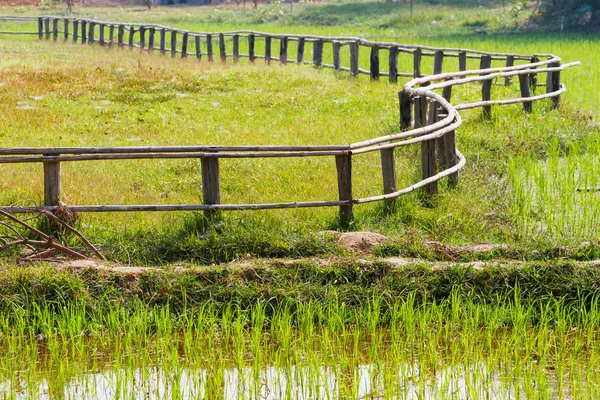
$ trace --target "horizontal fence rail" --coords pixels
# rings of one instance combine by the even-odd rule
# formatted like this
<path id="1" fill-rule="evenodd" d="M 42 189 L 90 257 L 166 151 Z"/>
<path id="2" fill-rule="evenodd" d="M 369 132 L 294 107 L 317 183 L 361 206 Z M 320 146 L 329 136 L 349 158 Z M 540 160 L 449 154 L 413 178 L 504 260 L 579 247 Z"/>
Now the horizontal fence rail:
<path id="1" fill-rule="evenodd" d="M 521 103 L 525 112 L 531 112 L 534 101 L 550 98 L 554 109 L 560 105 L 560 96 L 567 90 L 560 80 L 560 72 L 579 63 L 561 64 L 561 59 L 551 54 L 535 54 L 529 55 L 488 52 L 455 48 L 442 48 L 373 41 L 352 37 L 337 37 L 294 34 L 274 34 L 244 30 L 229 32 L 198 32 L 151 24 L 128 23 L 47 16 L 39 17 L 0 17 L 0 21 L 10 21 L 14 24 L 35 24 L 36 31 L 0 31 L 0 34 L 37 35 L 40 40 L 66 41 L 91 45 L 123 47 L 178 57 L 194 57 L 200 60 L 238 63 L 242 57 L 253 63 L 258 59 L 266 62 L 311 64 L 317 68 L 329 68 L 355 76 L 367 75 L 374 81 L 385 75 L 391 83 L 397 83 L 399 77 L 413 77 L 399 93 L 400 113 L 400 132 L 350 144 L 322 146 L 203 146 L 33 148 L 0 148 L 0 164 L 44 163 L 44 205 L 27 207 L 3 206 L 0 210 L 16 213 L 36 212 L 40 210 L 56 211 L 61 195 L 61 163 L 101 160 L 170 159 L 201 159 L 203 204 L 172 205 L 73 205 L 68 207 L 75 212 L 168 211 L 205 211 L 210 215 L 218 210 L 247 210 L 313 207 L 339 207 L 341 223 L 348 223 L 353 219 L 353 205 L 384 200 L 386 209 L 391 210 L 397 197 L 422 188 L 430 197 L 438 193 L 438 181 L 447 177 L 451 186 L 458 184 L 458 171 L 464 167 L 466 159 L 456 147 L 456 130 L 463 124 L 458 110 L 482 107 L 484 117 L 491 117 L 491 106 Z M 251 204 L 222 204 L 220 200 L 220 180 L 219 159 L 240 158 L 282 158 L 287 157 L 334 157 L 337 174 L 338 200 Z M 360 198 L 353 197 L 352 157 L 371 152 L 380 152 L 383 194 Z M 397 188 L 394 149 L 420 143 L 422 179 L 407 188 Z M 454 105 L 450 103 L 453 88 L 467 84 L 481 84 L 481 101 Z M 518 78 L 521 97 L 491 100 L 491 92 L 494 85 L 511 86 L 513 78 Z M 458 58 L 458 72 L 443 72 L 446 58 Z M 413 71 L 398 71 L 399 57 L 408 57 Z M 426 57 L 433 58 L 433 71 L 429 74 L 422 73 L 422 60 Z M 369 52 L 368 69 L 360 68 L 361 48 Z M 468 60 L 479 60 L 479 68 L 467 70 Z M 545 94 L 531 95 L 535 87 L 545 86 Z M 330 51 L 331 63 L 323 59 L 326 45 Z M 289 52 L 289 42 L 297 42 L 295 55 Z M 349 57 L 342 57 L 341 48 L 349 46 Z M 241 40 L 246 42 L 247 53 L 240 53 Z M 539 74 L 546 74 L 545 83 L 538 83 Z M 263 54 L 257 54 L 257 43 L 262 43 Z M 492 61 L 502 63 L 503 67 L 492 67 Z M 387 62 L 381 55 L 387 51 Z"/>

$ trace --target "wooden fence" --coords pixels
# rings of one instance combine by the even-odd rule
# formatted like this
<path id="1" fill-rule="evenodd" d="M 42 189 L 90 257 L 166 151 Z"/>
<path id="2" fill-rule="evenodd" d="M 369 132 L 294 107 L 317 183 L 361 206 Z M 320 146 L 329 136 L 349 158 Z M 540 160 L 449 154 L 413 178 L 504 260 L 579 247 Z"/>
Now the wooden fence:
<path id="1" fill-rule="evenodd" d="M 386 75 L 391 83 L 396 83 L 399 77 L 413 77 L 399 93 L 400 117 L 400 132 L 352 144 L 321 146 L 186 146 L 91 148 L 0 148 L 0 164 L 29 163 L 44 163 L 44 205 L 37 207 L 0 207 L 9 212 L 33 212 L 42 209 L 55 211 L 61 195 L 61 163 L 101 160 L 167 159 L 201 158 L 203 204 L 169 205 L 70 205 L 74 212 L 156 211 L 203 210 L 210 214 L 220 210 L 244 210 L 339 206 L 341 222 L 345 224 L 353 219 L 353 205 L 383 200 L 389 210 L 397 197 L 423 187 L 428 195 L 438 194 L 438 180 L 448 176 L 451 185 L 458 184 L 458 172 L 465 164 L 465 159 L 456 147 L 455 132 L 462 122 L 459 110 L 481 107 L 485 117 L 491 116 L 491 105 L 522 103 L 525 112 L 531 112 L 534 101 L 551 97 L 554 109 L 560 105 L 560 96 L 567 89 L 560 81 L 560 71 L 579 63 L 561 64 L 560 58 L 551 54 L 528 55 L 495 53 L 453 48 L 440 48 L 369 41 L 360 38 L 268 33 L 244 31 L 214 33 L 189 31 L 152 24 L 117 23 L 87 19 L 50 17 L 29 18 L 25 17 L 0 17 L 0 20 L 13 20 L 37 23 L 37 31 L 4 31 L 0 34 L 36 34 L 39 39 L 132 49 L 204 60 L 238 63 L 244 57 L 253 63 L 260 59 L 267 63 L 305 63 L 357 76 L 365 74 L 375 81 Z M 253 204 L 221 204 L 219 160 L 226 158 L 268 158 L 273 157 L 334 157 L 337 172 L 338 200 Z M 367 152 L 380 152 L 383 194 L 356 199 L 353 194 L 352 158 Z M 406 188 L 397 189 L 394 148 L 415 144 L 421 145 L 422 180 Z M 481 85 L 481 101 L 456 105 L 450 103 L 453 87 L 472 83 Z M 490 94 L 495 84 L 510 85 L 513 77 L 518 77 L 521 97 L 493 101 Z M 458 58 L 458 72 L 444 72 L 445 60 Z M 399 57 L 410 57 L 411 72 L 398 71 Z M 422 59 L 433 58 L 433 70 L 429 75 L 422 72 Z M 361 49 L 368 52 L 368 69 L 360 68 Z M 295 58 L 290 58 L 289 42 L 297 42 Z M 477 69 L 467 70 L 468 59 L 480 62 Z M 324 50 L 328 45 L 333 63 L 324 61 Z M 545 94 L 531 95 L 535 87 L 545 86 Z M 382 71 L 382 55 L 387 51 L 387 67 Z M 349 57 L 342 57 L 341 47 L 349 46 Z M 247 54 L 240 51 L 242 40 L 246 42 Z M 545 84 L 539 82 L 539 74 L 546 74 Z M 273 50 L 278 43 L 278 53 L 274 57 Z M 306 57 L 307 49 L 312 51 L 312 57 Z M 501 63 L 501 67 L 492 67 L 492 63 Z"/>

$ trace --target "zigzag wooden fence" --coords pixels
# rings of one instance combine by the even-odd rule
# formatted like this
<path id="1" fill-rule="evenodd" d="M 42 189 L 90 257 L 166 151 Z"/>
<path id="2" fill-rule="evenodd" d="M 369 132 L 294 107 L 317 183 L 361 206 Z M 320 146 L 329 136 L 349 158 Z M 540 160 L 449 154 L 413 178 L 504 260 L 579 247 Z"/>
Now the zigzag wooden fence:
<path id="1" fill-rule="evenodd" d="M 485 116 L 490 117 L 492 105 L 522 103 L 525 112 L 531 112 L 534 101 L 551 97 L 553 107 L 559 107 L 560 96 L 567 89 L 560 81 L 560 71 L 579 63 L 561 64 L 561 59 L 551 54 L 519 55 L 450 48 L 440 48 L 368 41 L 360 38 L 319 36 L 298 34 L 273 34 L 250 31 L 212 33 L 191 31 L 150 24 L 120 23 L 48 16 L 36 18 L 18 17 L 0 17 L 4 20 L 37 23 L 37 31 L 5 31 L 0 33 L 9 34 L 37 35 L 40 40 L 60 40 L 92 45 L 137 48 L 143 51 L 214 61 L 216 56 L 222 63 L 231 60 L 236 64 L 243 57 L 252 62 L 306 63 L 354 75 L 365 74 L 375 81 L 386 75 L 391 83 L 396 83 L 399 77 L 413 77 L 399 93 L 400 111 L 400 132 L 352 144 L 320 146 L 197 146 L 75 148 L 0 148 L 0 164 L 29 163 L 44 163 L 44 205 L 37 207 L 0 207 L 0 209 L 14 213 L 33 212 L 41 209 L 55 211 L 61 196 L 61 163 L 98 160 L 171 159 L 196 158 L 201 159 L 203 204 L 169 205 L 73 205 L 69 208 L 75 212 L 161 211 L 202 210 L 210 214 L 220 210 L 244 210 L 339 206 L 341 223 L 348 223 L 353 217 L 353 205 L 383 200 L 389 209 L 397 197 L 420 188 L 434 196 L 438 191 L 438 181 L 447 176 L 453 186 L 458 183 L 458 172 L 465 164 L 465 159 L 456 147 L 455 132 L 462 122 L 459 110 L 481 107 Z M 222 204 L 220 200 L 220 185 L 219 160 L 226 158 L 268 158 L 273 157 L 335 157 L 339 198 L 334 200 L 252 204 Z M 380 152 L 383 194 L 362 198 L 354 198 L 352 186 L 352 159 L 362 153 Z M 422 180 L 406 188 L 397 188 L 395 169 L 394 148 L 413 144 L 421 146 Z M 481 84 L 481 101 L 456 105 L 450 104 L 452 87 L 471 83 Z M 510 86 L 512 77 L 518 77 L 521 97 L 491 101 L 491 92 L 495 82 Z M 398 71 L 399 57 L 412 57 L 412 72 Z M 444 72 L 444 59 L 458 58 L 459 72 Z M 433 57 L 433 71 L 429 76 L 422 73 L 421 63 L 425 57 Z M 369 52 L 369 70 L 360 68 L 359 57 L 365 47 Z M 295 59 L 289 58 L 289 42 L 297 42 Z M 479 69 L 467 70 L 468 59 L 479 60 Z M 327 45 L 331 51 L 332 63 L 325 62 L 323 55 Z M 532 89 L 545 85 L 545 93 L 532 96 Z M 382 52 L 387 52 L 387 69 L 382 71 Z M 341 47 L 349 46 L 349 57 L 342 57 Z M 240 53 L 242 39 L 247 42 L 247 53 Z M 307 45 L 312 48 L 312 59 L 306 57 Z M 492 61 L 503 63 L 502 67 L 491 68 Z M 546 74 L 545 84 L 539 82 L 539 74 Z M 273 55 L 274 44 L 278 44 L 278 56 Z M 256 52 L 260 40 L 262 55 Z"/>

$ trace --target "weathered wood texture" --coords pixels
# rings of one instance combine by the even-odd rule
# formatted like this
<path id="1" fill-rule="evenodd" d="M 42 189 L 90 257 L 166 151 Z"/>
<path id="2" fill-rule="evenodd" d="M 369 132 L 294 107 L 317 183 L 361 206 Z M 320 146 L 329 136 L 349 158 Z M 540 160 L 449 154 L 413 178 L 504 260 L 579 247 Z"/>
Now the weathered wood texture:
<path id="1" fill-rule="evenodd" d="M 335 157 L 337 174 L 339 199 L 343 201 L 349 201 L 349 204 L 340 206 L 339 211 L 339 218 L 342 226 L 348 226 L 353 219 L 353 207 L 352 202 L 353 198 L 352 177 L 352 159 L 350 155 L 340 155 Z"/>

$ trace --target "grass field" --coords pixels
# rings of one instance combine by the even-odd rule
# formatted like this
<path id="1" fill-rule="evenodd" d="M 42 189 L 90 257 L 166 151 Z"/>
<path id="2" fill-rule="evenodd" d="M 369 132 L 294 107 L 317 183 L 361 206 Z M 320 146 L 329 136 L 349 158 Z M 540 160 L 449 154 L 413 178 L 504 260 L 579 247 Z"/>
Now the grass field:
<path id="1" fill-rule="evenodd" d="M 331 5 L 298 7 L 292 12 L 280 10 L 289 19 L 257 20 L 256 14 L 274 12 L 267 5 L 257 11 L 232 7 L 175 8 L 147 11 L 79 8 L 77 14 L 113 20 L 140 20 L 199 30 L 247 29 L 357 35 L 373 39 L 530 54 L 552 52 L 567 61 L 582 60 L 583 67 L 566 71 L 562 78 L 568 88 L 561 111 L 549 111 L 549 102 L 536 103 L 533 115 L 523 115 L 518 106 L 496 107 L 491 121 L 482 120 L 479 110 L 464 112 L 466 122 L 458 134 L 458 145 L 469 161 L 456 191 L 443 186 L 433 208 L 422 202 L 418 193 L 400 198 L 396 212 L 384 217 L 379 204 L 357 207 L 353 230 L 377 230 L 395 241 L 388 249 L 419 248 L 421 240 L 431 239 L 453 244 L 488 242 L 543 249 L 598 240 L 597 221 L 600 212 L 596 193 L 578 193 L 577 187 L 598 185 L 598 149 L 595 119 L 597 72 L 596 39 L 578 34 L 501 33 L 519 28 L 518 21 L 503 21 L 500 7 L 488 14 L 480 9 L 433 7 L 440 16 L 426 16 L 427 7 L 417 8 L 413 25 L 400 32 L 377 25 L 365 9 L 398 17 L 398 27 L 408 11 L 399 4 L 360 3 Z M 298 66 L 218 65 L 110 49 L 6 37 L 1 43 L 2 146 L 98 146 L 231 144 L 344 144 L 393 132 L 397 129 L 397 86 L 383 81 L 374 83 Z M 241 256 L 306 255 L 336 252 L 331 243 L 313 232 L 336 227 L 336 209 L 228 213 L 222 233 L 205 236 L 202 218 L 194 214 L 151 214 L 83 215 L 79 227 L 115 259 L 154 264 L 185 259 L 207 262 L 232 260 Z M 64 165 L 63 188 L 67 204 L 132 204 L 201 202 L 199 161 L 91 162 Z M 330 157 L 305 159 L 229 160 L 222 161 L 222 201 L 232 203 L 336 199 L 335 165 Z M 4 166 L 0 189 L 2 204 L 39 204 L 41 200 L 41 166 Z M 380 194 L 380 176 L 372 176 L 380 161 L 374 153 L 355 158 L 355 196 Z M 418 147 L 398 151 L 398 185 L 405 186 L 419 178 Z M 317 11 L 341 18 L 325 28 L 306 16 Z M 465 87 L 455 91 L 454 102 L 476 99 L 478 89 Z M 490 31 L 487 35 L 472 34 L 483 17 Z M 444 35 L 425 20 L 447 21 Z M 497 97 L 516 95 L 516 86 L 507 92 L 495 89 Z M 552 165 L 571 165 L 570 169 L 552 172 Z M 400 67 L 409 71 L 409 57 L 400 60 Z M 40 11 L 20 9 L 24 15 Z M 345 12 L 330 13 L 329 8 Z"/>
<path id="2" fill-rule="evenodd" d="M 75 8 L 75 15 L 122 21 L 153 22 L 203 31 L 241 29 L 362 36 L 371 39 L 517 53 L 555 53 L 566 62 L 580 60 L 583 66 L 561 74 L 567 90 L 561 110 L 551 110 L 549 101 L 535 102 L 533 114 L 523 115 L 520 105 L 493 108 L 491 120 L 482 119 L 480 110 L 466 111 L 456 140 L 468 162 L 455 190 L 442 183 L 439 197 L 428 203 L 419 192 L 399 198 L 395 212 L 385 215 L 380 204 L 357 206 L 351 230 L 380 231 L 391 240 L 375 249 L 374 257 L 418 257 L 402 268 L 368 256 L 350 256 L 319 230 L 338 229 L 337 208 L 224 213 L 224 225 L 210 227 L 199 213 L 84 214 L 76 226 L 115 263 L 159 268 L 145 270 L 58 270 L 52 266 L 15 267 L 15 252 L 0 256 L 0 397 L 5 398 L 360 398 L 593 398 L 598 391 L 599 342 L 598 264 L 583 261 L 600 259 L 600 203 L 597 192 L 577 192 L 577 188 L 600 187 L 598 118 L 599 38 L 572 33 L 522 32 L 528 11 L 503 13 L 501 3 L 481 7 L 416 4 L 412 20 L 404 3 L 334 3 L 261 5 L 258 10 L 239 6 L 154 8 Z M 351 78 L 306 66 L 226 65 L 27 38 L 0 35 L 0 147 L 33 146 L 107 146 L 217 144 L 344 144 L 397 131 L 399 85 Z M 63 162 L 63 190 L 67 204 L 201 203 L 200 161 Z M 222 200 L 231 203 L 334 199 L 338 196 L 333 158 L 221 160 Z M 42 203 L 42 166 L 0 165 L 0 204 L 35 205 Z M 358 197 L 381 193 L 378 156 L 355 156 L 355 191 Z M 419 179 L 419 147 L 397 150 L 397 179 L 402 186 Z M 447 254 L 442 246 L 495 242 L 509 245 L 487 254 Z M 0 14 L 32 15 L 60 13 L 63 9 L 1 8 Z M 472 101 L 480 96 L 477 86 L 454 88 L 454 102 Z M 517 86 L 493 88 L 493 99 L 517 95 Z M 18 24 L 3 22 L 0 30 L 22 29 Z M 486 267 L 455 262 L 486 260 Z M 401 68 L 409 71 L 410 59 L 400 59 Z M 424 242 L 442 242 L 439 252 Z"/>

